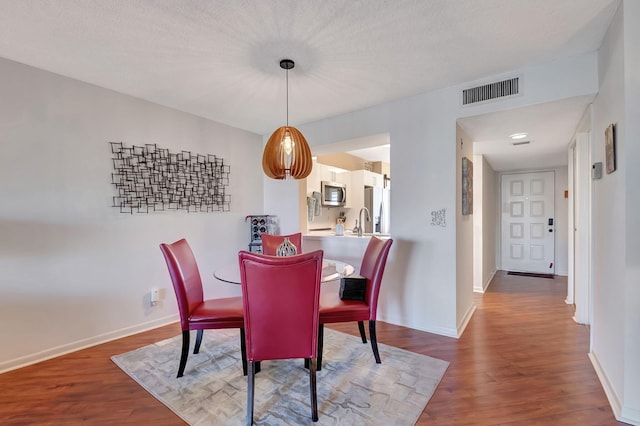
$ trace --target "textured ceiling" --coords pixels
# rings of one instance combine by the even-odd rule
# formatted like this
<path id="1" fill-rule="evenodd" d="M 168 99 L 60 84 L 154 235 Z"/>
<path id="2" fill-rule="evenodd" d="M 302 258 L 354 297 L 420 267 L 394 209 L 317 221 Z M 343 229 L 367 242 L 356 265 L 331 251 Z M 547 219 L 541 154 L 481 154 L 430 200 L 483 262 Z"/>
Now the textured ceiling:
<path id="1" fill-rule="evenodd" d="M 297 63 L 290 72 L 289 123 L 298 125 L 437 88 L 453 85 L 536 63 L 597 50 L 618 0 L 262 0 L 19 0 L 0 0 L 0 56 L 261 134 L 269 133 L 285 121 L 285 73 L 277 63 L 287 56 Z"/>

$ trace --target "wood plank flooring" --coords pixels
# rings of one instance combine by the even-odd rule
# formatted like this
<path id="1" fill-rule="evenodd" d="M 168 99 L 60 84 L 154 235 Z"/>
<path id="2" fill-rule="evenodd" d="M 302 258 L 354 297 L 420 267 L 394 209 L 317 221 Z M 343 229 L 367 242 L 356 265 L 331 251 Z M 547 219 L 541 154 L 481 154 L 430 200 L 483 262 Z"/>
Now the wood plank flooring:
<path id="1" fill-rule="evenodd" d="M 419 420 L 417 425 L 520 425 L 539 424 L 562 425 L 617 425 L 605 395 L 587 356 L 589 345 L 589 328 L 574 323 L 572 308 L 564 303 L 566 278 L 551 279 L 511 276 L 499 271 L 486 293 L 474 296 L 477 309 L 462 337 L 454 339 L 379 322 L 378 337 L 380 342 L 449 361 L 450 367 Z M 183 425 L 181 420 L 117 368 L 109 357 L 180 334 L 178 323 L 90 348 L 0 375 L 0 425 L 116 424 L 121 425 Z M 357 335 L 356 324 L 336 324 L 331 328 Z"/>

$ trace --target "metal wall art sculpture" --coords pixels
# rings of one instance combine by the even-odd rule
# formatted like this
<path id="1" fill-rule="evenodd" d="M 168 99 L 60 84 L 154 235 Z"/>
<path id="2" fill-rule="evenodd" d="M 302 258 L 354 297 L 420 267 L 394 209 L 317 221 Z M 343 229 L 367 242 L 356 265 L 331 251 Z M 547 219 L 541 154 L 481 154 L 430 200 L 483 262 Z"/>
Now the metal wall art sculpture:
<path id="1" fill-rule="evenodd" d="M 212 154 L 204 155 L 183 151 L 171 154 L 168 149 L 159 148 L 154 144 L 127 147 L 120 142 L 110 142 L 114 172 L 112 176 L 112 182 L 118 194 L 113 197 L 113 207 L 119 208 L 121 213 L 149 213 L 150 211 L 183 210 L 190 212 L 230 211 L 230 195 L 225 193 L 229 183 L 230 166 L 224 163 L 223 159 Z"/>

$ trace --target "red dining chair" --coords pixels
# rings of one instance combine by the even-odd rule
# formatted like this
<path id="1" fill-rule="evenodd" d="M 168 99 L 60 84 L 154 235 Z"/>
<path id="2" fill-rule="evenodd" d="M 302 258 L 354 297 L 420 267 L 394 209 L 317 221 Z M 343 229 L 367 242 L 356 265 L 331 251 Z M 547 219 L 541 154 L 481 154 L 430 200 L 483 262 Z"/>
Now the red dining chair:
<path id="1" fill-rule="evenodd" d="M 186 240 L 182 239 L 171 244 L 160 244 L 160 248 L 164 256 L 173 284 L 179 310 L 182 333 L 182 347 L 177 378 L 182 377 L 186 366 L 190 342 L 190 330 L 198 330 L 193 354 L 199 353 L 204 329 L 240 328 L 240 333 L 244 375 L 248 374 L 244 346 L 244 324 L 242 298 L 238 297 L 211 299 L 204 300 L 202 283 L 195 257 Z"/>
<path id="2" fill-rule="evenodd" d="M 320 315 L 319 343 L 317 362 L 317 371 L 321 370 L 322 364 L 322 357 L 324 324 L 357 321 L 363 344 L 367 343 L 363 321 L 368 320 L 371 345 L 376 362 L 381 363 L 377 342 L 375 322 L 376 322 L 378 298 L 388 254 L 393 241 L 392 239 L 383 240 L 372 236 L 364 254 L 360 270 L 360 275 L 366 278 L 366 287 L 364 300 L 342 300 L 335 290 L 321 292 Z"/>
<path id="3" fill-rule="evenodd" d="M 268 256 L 244 251 L 239 252 L 239 260 L 243 298 L 246 347 L 246 355 L 249 366 L 248 379 L 247 412 L 246 424 L 251 425 L 253 421 L 256 364 L 261 361 L 303 358 L 309 364 L 311 409 L 313 422 L 318 421 L 316 385 L 316 364 L 319 324 L 319 303 L 323 250 L 317 250 L 309 253 L 285 257 Z"/>
<path id="4" fill-rule="evenodd" d="M 285 238 L 289 238 L 290 242 L 296 247 L 298 254 L 302 253 L 302 233 L 296 233 L 295 234 L 279 236 L 270 234 L 262 234 L 262 252 L 263 254 L 275 256 L 278 246 L 283 242 Z"/>

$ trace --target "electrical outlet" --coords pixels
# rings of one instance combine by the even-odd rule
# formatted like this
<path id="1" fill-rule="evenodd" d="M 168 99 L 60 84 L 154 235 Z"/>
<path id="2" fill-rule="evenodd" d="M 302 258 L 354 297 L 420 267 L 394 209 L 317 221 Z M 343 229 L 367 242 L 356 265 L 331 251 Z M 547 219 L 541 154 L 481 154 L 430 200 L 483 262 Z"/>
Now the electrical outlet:
<path id="1" fill-rule="evenodd" d="M 159 290 L 154 288 L 154 289 L 151 290 L 150 295 L 150 300 L 151 306 L 156 306 L 159 300 Z"/>

